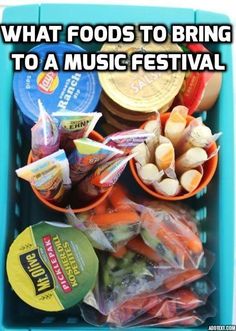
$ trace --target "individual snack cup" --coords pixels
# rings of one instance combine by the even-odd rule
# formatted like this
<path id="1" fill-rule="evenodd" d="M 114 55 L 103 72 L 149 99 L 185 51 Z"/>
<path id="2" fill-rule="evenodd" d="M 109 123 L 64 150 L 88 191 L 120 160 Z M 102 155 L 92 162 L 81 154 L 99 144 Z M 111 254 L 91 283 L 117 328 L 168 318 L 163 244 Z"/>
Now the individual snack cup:
<path id="1" fill-rule="evenodd" d="M 7 273 L 9 281 L 13 289 L 20 298 L 28 304 L 38 309 L 46 311 L 59 311 L 64 310 L 78 303 L 94 287 L 98 270 L 98 260 L 91 244 L 84 234 L 80 231 L 62 223 L 41 222 L 34 225 L 27 227 L 23 232 L 19 234 L 10 247 L 7 258 Z"/>
<path id="2" fill-rule="evenodd" d="M 13 87 L 15 99 L 25 122 L 31 126 L 37 121 L 39 114 L 37 101 L 40 99 L 50 115 L 54 112 L 61 110 L 70 110 L 76 112 L 90 113 L 94 111 L 100 98 L 101 88 L 96 72 L 76 71 L 66 71 L 60 70 L 63 66 L 64 58 L 65 53 L 82 53 L 86 51 L 79 46 L 71 43 L 60 42 L 58 43 L 43 43 L 36 46 L 29 51 L 29 53 L 36 53 L 39 58 L 39 68 L 35 71 L 28 71 L 24 69 L 14 74 Z M 48 53 L 56 53 L 60 71 L 43 71 L 43 64 Z"/>

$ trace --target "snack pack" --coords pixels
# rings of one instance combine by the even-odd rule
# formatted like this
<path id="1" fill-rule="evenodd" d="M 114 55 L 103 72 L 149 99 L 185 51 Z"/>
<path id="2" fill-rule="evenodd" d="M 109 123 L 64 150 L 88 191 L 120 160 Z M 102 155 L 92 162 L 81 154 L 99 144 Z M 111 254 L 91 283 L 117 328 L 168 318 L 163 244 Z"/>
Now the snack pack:
<path id="1" fill-rule="evenodd" d="M 51 117 L 46 111 L 41 101 L 42 100 L 38 100 L 39 112 L 39 117 L 37 123 L 32 127 L 31 132 L 31 142 L 32 160 L 35 161 L 51 154 L 55 152 L 59 149 L 59 134 L 58 129 L 55 123 Z"/>
<path id="2" fill-rule="evenodd" d="M 18 177 L 22 178 L 30 182 L 30 183 L 40 194 L 43 198 L 53 203 L 57 204 L 62 203 L 64 199 L 66 194 L 71 187 L 71 181 L 69 175 L 69 164 L 65 154 L 64 150 L 60 150 L 50 155 L 16 170 Z"/>
<path id="3" fill-rule="evenodd" d="M 134 156 L 133 154 L 126 156 L 118 157 L 113 160 L 109 161 L 97 166 L 94 172 L 93 172 L 81 181 L 77 186 L 74 191 L 74 200 L 79 196 L 81 201 L 90 201 L 94 199 L 101 194 L 107 191 L 107 189 L 114 185 L 117 181 L 124 170 L 127 164 Z"/>
<path id="4" fill-rule="evenodd" d="M 118 150 L 118 149 L 107 146 L 105 144 L 92 140 L 88 138 L 82 138 L 74 140 L 75 150 L 70 154 L 68 158 L 70 167 L 70 176 L 73 183 L 79 182 L 83 178 L 87 175 L 89 171 L 93 169 L 97 164 L 105 163 L 106 162 L 115 156 L 124 154 L 123 152 Z"/>
<path id="5" fill-rule="evenodd" d="M 78 139 L 84 137 L 88 137 L 94 128 L 96 124 L 102 115 L 102 114 L 97 112 L 89 113 L 82 113 L 70 111 L 66 111 L 61 111 L 55 112 L 51 115 L 56 119 L 57 119 L 60 132 L 60 147 L 64 149 L 67 153 L 71 152 L 74 148 L 73 140 Z"/>
<path id="6" fill-rule="evenodd" d="M 128 131 L 118 132 L 107 136 L 104 142 L 106 144 L 109 146 L 117 148 L 125 153 L 123 154 L 129 154 L 132 150 L 133 148 L 147 140 L 147 139 L 155 136 L 156 135 L 152 132 L 148 132 L 142 129 L 133 129 Z"/>

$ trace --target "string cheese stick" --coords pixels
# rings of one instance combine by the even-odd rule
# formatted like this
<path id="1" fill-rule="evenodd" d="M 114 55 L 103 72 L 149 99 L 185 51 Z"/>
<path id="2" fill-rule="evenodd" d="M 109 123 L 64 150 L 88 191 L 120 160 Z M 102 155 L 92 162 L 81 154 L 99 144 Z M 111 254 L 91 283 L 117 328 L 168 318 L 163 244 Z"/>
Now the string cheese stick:
<path id="1" fill-rule="evenodd" d="M 141 143 L 132 149 L 132 153 L 136 154 L 135 155 L 134 159 L 141 165 L 143 166 L 149 162 L 150 158 L 150 153 L 148 148 L 146 144 L 145 143 Z"/>
<path id="2" fill-rule="evenodd" d="M 154 182 L 153 185 L 154 189 L 158 192 L 166 196 L 175 196 L 180 193 L 181 187 L 178 180 L 176 179 L 166 178 L 159 182 Z"/>
<path id="3" fill-rule="evenodd" d="M 161 170 L 165 170 L 171 167 L 173 167 L 175 158 L 175 155 L 173 145 L 169 143 L 163 143 L 156 148 L 155 153 L 155 159 L 157 167 Z"/>
<path id="4" fill-rule="evenodd" d="M 202 122 L 201 118 L 197 118 L 197 119 L 192 120 L 188 126 L 184 131 L 182 136 L 176 146 L 177 154 L 180 155 L 182 154 L 192 147 L 200 147 L 205 148 L 211 144 L 212 142 L 217 140 L 221 134 L 222 133 L 218 133 L 213 135 L 210 128 L 202 124 Z"/>
<path id="5" fill-rule="evenodd" d="M 145 184 L 149 185 L 156 181 L 159 181 L 163 174 L 163 172 L 159 172 L 159 171 L 155 164 L 149 163 L 139 168 L 137 168 L 138 174 L 140 178 Z"/>
<path id="6" fill-rule="evenodd" d="M 181 174 L 190 169 L 196 168 L 197 167 L 203 164 L 208 158 L 208 156 L 206 152 L 203 148 L 196 147 L 192 147 L 186 152 L 178 158 L 177 159 L 175 163 L 175 169 L 177 174 Z"/>
<path id="7" fill-rule="evenodd" d="M 154 162 L 155 161 L 154 158 L 155 150 L 159 142 L 159 138 L 161 133 L 161 129 L 160 114 L 155 120 L 151 120 L 146 123 L 144 127 L 144 130 L 149 133 L 154 133 L 155 135 L 154 137 L 150 137 L 150 138 L 146 140 L 146 143 L 150 152 L 151 158 L 150 162 Z"/>
<path id="8" fill-rule="evenodd" d="M 159 144 L 168 143 L 172 144 L 169 138 L 168 138 L 164 136 L 160 135 L 159 142 Z"/>
<path id="9" fill-rule="evenodd" d="M 188 112 L 188 108 L 184 106 L 176 106 L 172 111 L 166 123 L 164 132 L 166 137 L 169 138 L 174 146 L 176 145 L 181 137 L 186 126 L 186 119 Z"/>
<path id="10" fill-rule="evenodd" d="M 180 179 L 180 182 L 183 188 L 188 192 L 193 192 L 199 185 L 203 175 L 201 175 L 203 174 L 195 169 L 191 169 L 183 173 Z"/>

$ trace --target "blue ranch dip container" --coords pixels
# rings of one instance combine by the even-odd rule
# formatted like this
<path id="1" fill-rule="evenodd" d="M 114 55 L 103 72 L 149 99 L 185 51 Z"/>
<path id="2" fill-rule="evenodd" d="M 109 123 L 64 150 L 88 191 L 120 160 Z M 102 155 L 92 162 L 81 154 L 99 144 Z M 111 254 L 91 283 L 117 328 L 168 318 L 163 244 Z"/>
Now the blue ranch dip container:
<path id="1" fill-rule="evenodd" d="M 31 127 L 38 119 L 39 114 L 38 103 L 39 98 L 49 114 L 61 110 L 67 110 L 86 113 L 94 111 L 100 98 L 101 88 L 98 77 L 96 72 L 74 71 L 69 71 L 65 72 L 61 70 L 57 72 L 53 71 L 43 72 L 42 67 L 47 53 L 55 53 L 58 60 L 59 67 L 62 68 L 63 64 L 63 59 L 64 53 L 80 53 L 86 51 L 77 45 L 61 42 L 57 44 L 41 44 L 31 49 L 29 52 L 38 53 L 40 60 L 39 70 L 33 71 L 29 71 L 23 70 L 14 74 L 13 87 L 15 99 L 25 122 Z"/>

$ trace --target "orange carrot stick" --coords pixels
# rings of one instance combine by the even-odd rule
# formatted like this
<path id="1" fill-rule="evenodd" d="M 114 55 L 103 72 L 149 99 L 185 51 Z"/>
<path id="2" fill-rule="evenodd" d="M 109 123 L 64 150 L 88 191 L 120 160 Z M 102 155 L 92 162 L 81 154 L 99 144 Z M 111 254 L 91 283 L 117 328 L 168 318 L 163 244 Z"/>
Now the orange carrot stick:
<path id="1" fill-rule="evenodd" d="M 124 245 L 123 247 L 121 247 L 114 253 L 112 255 L 117 258 L 121 258 L 125 256 L 124 255 L 127 253 L 127 249 Z"/>
<path id="2" fill-rule="evenodd" d="M 203 275 L 201 271 L 197 269 L 191 269 L 193 270 L 188 270 L 177 275 L 175 275 L 167 279 L 164 283 L 165 287 L 169 290 L 172 290 L 180 287 L 196 280 L 202 277 Z"/>
<path id="3" fill-rule="evenodd" d="M 115 209 L 119 207 L 124 204 L 125 206 L 125 200 L 127 197 L 125 189 L 120 185 L 115 185 L 112 191 L 109 196 L 109 199 L 111 204 Z M 122 207 L 124 207 L 123 205 Z"/>
<path id="4" fill-rule="evenodd" d="M 92 222 L 96 223 L 99 227 L 104 228 L 108 228 L 119 225 L 126 225 L 135 223 L 139 221 L 139 216 L 136 212 L 132 211 L 121 211 L 119 212 L 108 213 L 97 215 L 92 215 L 90 219 Z"/>
<path id="5" fill-rule="evenodd" d="M 135 252 L 140 254 L 146 257 L 150 260 L 154 262 L 159 263 L 163 260 L 161 258 L 157 253 L 157 252 L 145 244 L 141 238 L 139 237 L 138 237 L 128 242 L 127 247 Z"/>
<path id="6" fill-rule="evenodd" d="M 98 205 L 94 208 L 94 211 L 96 215 L 104 214 L 106 213 L 109 206 L 109 204 L 108 199 L 106 199 L 103 201 Z"/>

